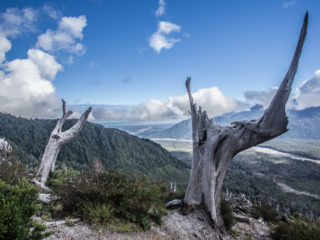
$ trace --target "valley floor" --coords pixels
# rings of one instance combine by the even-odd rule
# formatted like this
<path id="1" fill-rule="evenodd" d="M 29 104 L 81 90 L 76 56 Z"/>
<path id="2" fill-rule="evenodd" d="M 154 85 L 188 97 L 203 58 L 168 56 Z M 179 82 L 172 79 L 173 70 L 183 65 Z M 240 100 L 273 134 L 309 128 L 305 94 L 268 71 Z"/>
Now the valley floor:
<path id="1" fill-rule="evenodd" d="M 320 218 L 320 144 L 319 140 L 284 139 L 279 138 L 269 141 L 261 145 L 251 148 L 236 155 L 230 164 L 224 184 L 224 188 L 235 194 L 239 194 L 243 193 L 258 205 L 261 202 L 271 205 L 279 210 L 283 213 L 290 215 L 297 211 L 301 212 L 306 217 L 314 220 Z M 192 141 L 185 140 L 165 139 L 152 139 L 160 144 L 178 158 L 191 166 L 192 154 Z"/>

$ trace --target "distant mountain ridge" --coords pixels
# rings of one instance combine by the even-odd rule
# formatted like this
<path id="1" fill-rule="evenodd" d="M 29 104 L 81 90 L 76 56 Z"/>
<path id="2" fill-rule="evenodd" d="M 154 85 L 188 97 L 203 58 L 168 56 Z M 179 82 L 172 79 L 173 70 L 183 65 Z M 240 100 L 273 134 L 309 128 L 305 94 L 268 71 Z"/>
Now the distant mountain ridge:
<path id="1" fill-rule="evenodd" d="M 287 113 L 289 121 L 288 127 L 289 131 L 281 136 L 279 137 L 286 138 L 315 139 L 320 139 L 320 131 L 317 130 L 320 129 L 320 107 L 312 107 L 307 109 L 299 110 L 288 110 Z M 142 134 L 138 136 L 149 138 L 161 138 L 184 139 L 188 140 L 191 139 L 191 119 L 182 121 L 176 124 L 170 128 L 154 133 L 148 134 Z M 236 121 L 257 119 L 262 116 L 264 110 L 260 107 L 256 106 L 249 111 L 235 112 L 228 113 L 214 118 L 215 123 L 222 125 L 226 125 Z"/>
<path id="2" fill-rule="evenodd" d="M 62 147 L 57 160 L 57 166 L 65 165 L 78 170 L 86 170 L 95 160 L 99 160 L 106 169 L 109 168 L 116 169 L 127 172 L 132 175 L 149 175 L 156 179 L 170 180 L 179 182 L 186 181 L 189 175 L 189 169 L 186 164 L 174 157 L 166 150 L 156 143 L 147 139 L 138 138 L 127 133 L 116 129 L 106 128 L 97 124 L 86 122 L 83 128 L 77 137 Z M 35 119 L 31 120 L 14 116 L 7 114 L 0 113 L 0 137 L 5 137 L 14 148 L 19 157 L 23 161 L 31 168 L 38 165 L 48 140 L 50 134 L 55 125 L 57 120 L 45 120 Z M 70 128 L 76 120 L 68 120 L 64 126 L 65 129 Z"/>

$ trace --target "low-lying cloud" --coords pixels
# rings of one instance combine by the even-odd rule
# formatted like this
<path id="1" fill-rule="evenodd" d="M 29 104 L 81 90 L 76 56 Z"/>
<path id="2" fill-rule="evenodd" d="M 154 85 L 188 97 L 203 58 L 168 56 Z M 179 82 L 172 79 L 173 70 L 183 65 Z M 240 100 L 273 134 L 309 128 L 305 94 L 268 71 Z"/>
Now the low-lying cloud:
<path id="1" fill-rule="evenodd" d="M 299 110 L 311 107 L 315 107 L 320 106 L 320 70 L 317 70 L 311 78 L 304 81 L 295 89 L 293 89 L 289 97 L 286 107 L 289 109 L 294 109 Z M 272 87 L 265 91 L 246 91 L 244 94 L 247 101 L 250 105 L 258 104 L 263 106 L 264 108 L 268 107 L 270 103 L 278 88 L 279 87 Z"/>
<path id="2" fill-rule="evenodd" d="M 188 112 L 190 108 L 187 93 L 186 95 L 170 97 L 164 100 L 158 99 L 151 99 L 144 103 L 134 106 L 122 107 L 120 108 L 116 106 L 107 108 L 97 106 L 93 108 L 93 116 L 96 120 L 105 121 L 125 120 L 140 121 L 158 121 L 172 119 L 181 119 L 189 117 L 189 113 Z M 279 87 L 274 87 L 270 88 L 265 91 L 247 91 L 244 93 L 246 101 L 242 102 L 224 95 L 217 86 L 204 89 L 200 89 L 193 93 L 194 102 L 204 110 L 206 110 L 210 118 L 211 117 L 221 115 L 228 112 L 248 110 L 252 106 L 259 104 L 266 108 L 268 107 L 278 88 Z M 290 109 L 299 109 L 298 110 L 310 107 L 320 106 L 320 70 L 317 70 L 313 77 L 303 82 L 297 89 L 293 90 L 287 103 L 287 108 Z"/>
<path id="3" fill-rule="evenodd" d="M 318 70 L 313 74 L 315 75 L 311 78 L 303 82 L 300 85 L 297 89 L 297 96 L 295 99 L 294 104 L 293 106 L 297 109 L 302 109 L 310 107 L 320 106 L 320 70 Z"/>
<path id="4" fill-rule="evenodd" d="M 190 107 L 187 94 L 180 96 L 170 97 L 164 100 L 158 99 L 151 99 L 148 101 L 139 105 L 133 106 L 129 108 L 113 108 L 93 107 L 93 115 L 96 120 L 103 120 L 107 121 L 116 120 L 150 121 L 158 121 L 170 119 L 180 119 L 189 117 L 189 111 Z M 206 110 L 209 116 L 212 117 L 231 111 L 239 111 L 245 109 L 247 105 L 224 95 L 217 87 L 213 87 L 205 89 L 200 89 L 192 94 L 195 102 Z"/>
<path id="5" fill-rule="evenodd" d="M 268 107 L 278 88 L 279 87 L 272 87 L 265 91 L 253 91 L 255 90 L 246 91 L 244 94 L 247 101 L 250 105 L 257 105 L 257 104 L 261 105 L 265 108 Z"/>

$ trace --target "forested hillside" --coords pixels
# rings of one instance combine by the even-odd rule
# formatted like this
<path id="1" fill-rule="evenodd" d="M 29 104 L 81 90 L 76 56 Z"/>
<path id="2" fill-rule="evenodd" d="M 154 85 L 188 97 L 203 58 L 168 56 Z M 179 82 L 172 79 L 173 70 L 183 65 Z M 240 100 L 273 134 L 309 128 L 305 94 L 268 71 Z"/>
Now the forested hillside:
<path id="1" fill-rule="evenodd" d="M 107 170 L 109 168 L 125 171 L 132 175 L 140 175 L 144 174 L 152 176 L 156 180 L 160 180 L 182 182 L 187 182 L 189 174 L 189 168 L 183 163 L 172 155 L 158 144 L 147 139 L 143 139 L 130 135 L 125 132 L 114 129 L 107 129 L 100 125 L 87 122 L 78 136 L 62 147 L 58 156 L 57 165 L 59 168 L 63 165 L 82 171 L 86 170 L 94 161 L 99 160 Z M 41 155 L 44 150 L 50 134 L 55 125 L 56 120 L 42 120 L 36 119 L 30 120 L 6 114 L 0 113 L 0 137 L 5 137 L 13 146 L 20 158 L 31 168 L 35 167 L 40 163 Z M 66 129 L 73 125 L 75 120 L 68 120 L 63 127 Z"/>

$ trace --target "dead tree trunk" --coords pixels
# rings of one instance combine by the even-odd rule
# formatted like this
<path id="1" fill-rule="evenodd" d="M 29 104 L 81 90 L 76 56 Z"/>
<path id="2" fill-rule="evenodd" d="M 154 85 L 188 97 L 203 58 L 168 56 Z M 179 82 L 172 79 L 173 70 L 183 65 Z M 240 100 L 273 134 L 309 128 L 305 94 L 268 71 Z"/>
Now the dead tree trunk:
<path id="1" fill-rule="evenodd" d="M 41 163 L 36 176 L 34 180 L 35 183 L 39 184 L 42 189 L 47 190 L 49 189 L 45 185 L 48 178 L 50 172 L 54 170 L 55 165 L 58 154 L 62 145 L 66 143 L 77 135 L 82 128 L 89 115 L 91 111 L 91 107 L 86 110 L 81 116 L 79 120 L 69 130 L 62 132 L 62 127 L 68 117 L 70 117 L 73 112 L 71 111 L 66 112 L 66 103 L 63 99 L 62 101 L 63 115 L 58 121 L 50 136 L 43 155 L 41 161 Z"/>
<path id="2" fill-rule="evenodd" d="M 6 160 L 8 159 L 8 155 L 12 152 L 12 148 L 10 144 L 6 141 L 5 142 L 5 138 L 0 138 L 0 165 L 1 163 L 1 162 Z"/>
<path id="3" fill-rule="evenodd" d="M 193 100 L 190 88 L 191 77 L 187 79 L 186 84 L 191 109 L 193 148 L 193 156 L 191 173 L 188 186 L 184 200 L 186 205 L 185 210 L 187 211 L 196 208 L 204 208 L 210 215 L 213 222 L 213 226 L 220 237 L 225 234 L 225 230 L 223 221 L 220 210 L 222 190 L 225 176 L 230 163 L 233 157 L 241 151 L 276 137 L 286 132 L 288 121 L 285 110 L 285 105 L 287 101 L 291 90 L 291 86 L 297 69 L 299 59 L 307 31 L 308 17 L 308 13 L 306 13 L 303 25 L 295 52 L 289 69 L 270 105 L 265 111 L 262 117 L 257 120 L 234 122 L 229 126 L 224 127 L 214 124 L 213 120 L 209 119 L 205 111 L 202 111 L 201 107 L 197 108 Z"/>

